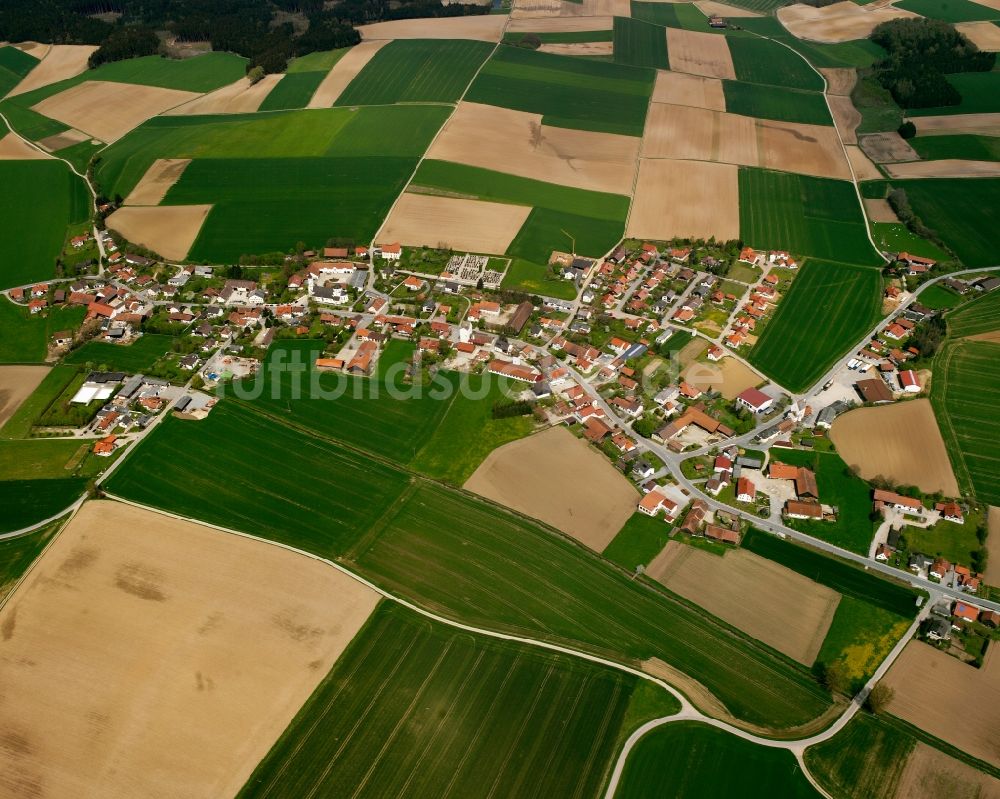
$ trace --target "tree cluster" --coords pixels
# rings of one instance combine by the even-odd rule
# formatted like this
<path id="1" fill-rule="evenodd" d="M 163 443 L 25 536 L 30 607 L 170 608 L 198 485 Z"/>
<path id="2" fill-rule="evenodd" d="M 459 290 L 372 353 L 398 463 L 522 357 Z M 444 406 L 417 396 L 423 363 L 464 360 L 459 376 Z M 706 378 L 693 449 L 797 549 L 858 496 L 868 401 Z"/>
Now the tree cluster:
<path id="1" fill-rule="evenodd" d="M 937 20 L 919 18 L 890 20 L 881 24 L 874 29 L 870 39 L 887 51 L 887 55 L 873 66 L 873 76 L 890 93 L 901 108 L 919 108 L 958 105 L 961 101 L 961 94 L 944 76 L 955 73 L 992 71 L 996 60 L 996 53 L 983 52 L 950 24 Z"/>
<path id="2" fill-rule="evenodd" d="M 153 30 L 143 27 L 127 27 L 114 29 L 97 50 L 92 53 L 88 61 L 89 68 L 93 69 L 105 63 L 123 60 L 131 58 L 154 55 L 160 52 L 161 41 Z"/>
<path id="3" fill-rule="evenodd" d="M 935 230 L 926 226 L 922 220 L 913 210 L 904 189 L 897 188 L 890 191 L 887 198 L 890 205 L 901 222 L 912 232 L 916 235 L 934 242 L 943 245 Z"/>

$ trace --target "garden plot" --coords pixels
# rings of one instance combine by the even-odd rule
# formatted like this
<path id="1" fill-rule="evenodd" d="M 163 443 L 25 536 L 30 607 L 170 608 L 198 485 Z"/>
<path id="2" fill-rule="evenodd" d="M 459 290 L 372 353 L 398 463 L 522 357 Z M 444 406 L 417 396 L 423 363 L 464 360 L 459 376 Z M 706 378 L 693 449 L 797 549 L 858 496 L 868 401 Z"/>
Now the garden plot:
<path id="1" fill-rule="evenodd" d="M 707 77 L 737 79 L 732 58 L 725 36 L 708 33 L 690 31 L 677 28 L 666 28 L 669 64 L 672 71 L 683 72 Z"/>
<path id="2" fill-rule="evenodd" d="M 575 130 L 542 124 L 542 115 L 462 101 L 426 154 L 427 158 L 475 166 L 577 188 L 627 195 L 631 193 L 640 140 L 631 136 Z"/>
<path id="3" fill-rule="evenodd" d="M 939 491 L 950 497 L 960 496 L 960 492 L 951 465 L 946 448 L 929 401 L 925 398 L 878 407 L 860 408 L 839 416 L 830 429 L 830 437 L 844 461 L 858 470 L 861 477 L 869 481 L 880 475 L 898 485 L 915 485 L 924 492 L 931 493 Z"/>
<path id="4" fill-rule="evenodd" d="M 53 45 L 44 55 L 38 52 L 26 51 L 43 60 L 11 91 L 9 96 L 15 96 L 77 76 L 87 70 L 89 57 L 98 47 L 90 45 L 61 45 Z"/>
<path id="5" fill-rule="evenodd" d="M 171 89 L 106 81 L 86 81 L 48 98 L 33 106 L 33 110 L 108 143 L 113 143 L 151 117 L 199 97 L 196 93 Z"/>
<path id="6" fill-rule="evenodd" d="M 106 218 L 107 226 L 131 241 L 141 245 L 167 259 L 182 260 L 186 258 L 211 210 L 211 204 L 197 205 L 155 206 L 121 207 Z"/>
<path id="7" fill-rule="evenodd" d="M 13 796 L 214 797 L 235 795 L 372 612 L 379 598 L 375 592 L 328 566 L 280 548 L 112 502 L 88 502 L 46 552 L 0 613 L 3 646 L 0 663 L 4 697 L 0 712 L 6 745 L 0 746 L 0 793 Z"/>
<path id="8" fill-rule="evenodd" d="M 426 246 L 472 252 L 505 253 L 532 210 L 527 206 L 409 193 L 404 193 L 393 208 L 380 233 L 381 238 L 414 246 Z"/>
<path id="9" fill-rule="evenodd" d="M 557 427 L 505 445 L 490 454 L 465 484 L 466 489 L 547 523 L 600 552 L 608 545 L 635 510 L 639 495 L 629 482 L 599 453 L 561 427 Z"/>
<path id="10" fill-rule="evenodd" d="M 125 199 L 125 205 L 141 205 L 154 206 L 160 204 L 169 190 L 177 181 L 191 162 L 191 159 L 157 159 L 150 167 L 140 181 Z"/>
<path id="11" fill-rule="evenodd" d="M 675 237 L 714 238 L 721 241 L 739 238 L 740 232 L 739 189 L 738 166 L 699 161 L 650 159 L 642 159 L 626 234 L 631 237 L 665 240 Z"/>
<path id="12" fill-rule="evenodd" d="M 805 665 L 811 667 L 819 652 L 840 600 L 840 594 L 774 562 L 740 549 L 727 551 L 723 557 L 672 540 L 646 569 L 648 576 L 730 624 Z"/>
<path id="13" fill-rule="evenodd" d="M 845 0 L 822 8 L 816 8 L 800 3 L 780 8 L 777 13 L 779 19 L 788 31 L 799 38 L 824 43 L 837 43 L 867 38 L 877 25 L 892 19 L 903 18 L 917 18 L 917 14 L 890 6 L 882 7 L 855 4 L 849 0 Z"/>
<path id="14" fill-rule="evenodd" d="M 307 108 L 331 108 L 347 87 L 381 48 L 388 44 L 388 39 L 378 41 L 365 41 L 350 49 L 334 66 L 327 74 L 319 85 L 308 104 Z"/>

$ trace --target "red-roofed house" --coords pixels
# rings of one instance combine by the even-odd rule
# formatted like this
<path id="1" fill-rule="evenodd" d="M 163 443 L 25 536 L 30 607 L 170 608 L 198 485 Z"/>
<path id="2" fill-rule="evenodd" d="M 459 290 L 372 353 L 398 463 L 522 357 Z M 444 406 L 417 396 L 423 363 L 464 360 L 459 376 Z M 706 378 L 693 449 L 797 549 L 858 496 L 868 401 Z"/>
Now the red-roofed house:
<path id="1" fill-rule="evenodd" d="M 751 387 L 740 393 L 736 398 L 737 402 L 747 408 L 754 413 L 762 413 L 768 411 L 773 403 L 773 399 L 756 388 Z"/>
<path id="2" fill-rule="evenodd" d="M 953 608 L 953 616 L 957 619 L 972 622 L 978 621 L 980 611 L 978 608 L 957 600 Z"/>
<path id="3" fill-rule="evenodd" d="M 737 482 L 737 486 L 736 497 L 737 501 L 749 503 L 754 501 L 756 497 L 756 489 L 754 483 L 746 477 L 740 477 Z"/>

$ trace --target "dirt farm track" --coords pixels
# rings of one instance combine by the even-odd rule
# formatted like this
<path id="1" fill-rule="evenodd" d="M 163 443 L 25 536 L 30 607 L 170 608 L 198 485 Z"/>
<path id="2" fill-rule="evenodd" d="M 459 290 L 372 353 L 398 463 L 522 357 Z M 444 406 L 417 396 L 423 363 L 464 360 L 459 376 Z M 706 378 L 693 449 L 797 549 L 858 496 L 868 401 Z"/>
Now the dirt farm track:
<path id="1" fill-rule="evenodd" d="M 0 797 L 137 799 L 234 796 L 373 610 L 378 594 L 331 568 L 282 549 L 116 503 L 90 501 L 56 539 L 0 612 Z"/>

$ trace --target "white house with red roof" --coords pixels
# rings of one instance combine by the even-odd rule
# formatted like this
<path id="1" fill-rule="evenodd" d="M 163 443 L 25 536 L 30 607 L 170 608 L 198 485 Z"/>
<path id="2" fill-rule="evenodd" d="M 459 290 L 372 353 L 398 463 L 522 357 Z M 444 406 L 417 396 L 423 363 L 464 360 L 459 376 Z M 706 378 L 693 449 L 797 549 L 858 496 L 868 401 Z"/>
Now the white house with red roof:
<path id="1" fill-rule="evenodd" d="M 773 404 L 773 399 L 763 392 L 758 389 L 752 387 L 745 390 L 738 395 L 736 399 L 737 403 L 745 407 L 754 413 L 761 413 L 765 412 L 771 408 Z"/>

